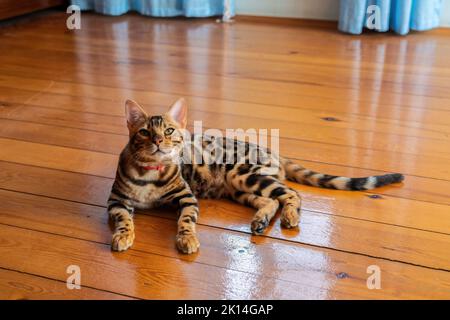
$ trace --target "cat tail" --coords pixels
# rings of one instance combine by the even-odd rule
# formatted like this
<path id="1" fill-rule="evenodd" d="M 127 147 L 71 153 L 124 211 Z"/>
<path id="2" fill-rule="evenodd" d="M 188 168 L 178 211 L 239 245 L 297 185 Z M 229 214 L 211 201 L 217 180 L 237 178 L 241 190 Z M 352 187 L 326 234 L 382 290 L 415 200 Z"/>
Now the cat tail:
<path id="1" fill-rule="evenodd" d="M 374 176 L 354 178 L 330 175 L 316 172 L 305 168 L 287 159 L 282 159 L 281 163 L 286 173 L 287 179 L 298 183 L 317 187 L 344 190 L 368 190 L 394 183 L 398 183 L 404 180 L 404 175 L 397 173 L 380 175 Z"/>

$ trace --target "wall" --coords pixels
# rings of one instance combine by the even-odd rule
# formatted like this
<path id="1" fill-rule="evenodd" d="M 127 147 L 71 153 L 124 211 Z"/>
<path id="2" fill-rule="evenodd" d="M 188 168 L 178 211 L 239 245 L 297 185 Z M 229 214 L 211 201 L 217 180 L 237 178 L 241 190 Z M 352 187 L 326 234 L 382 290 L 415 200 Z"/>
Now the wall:
<path id="1" fill-rule="evenodd" d="M 339 9 L 339 0 L 236 0 L 236 8 L 237 14 L 249 15 L 270 16 L 282 17 L 303 18 L 330 20 L 337 20 Z M 450 27 L 450 0 L 443 0 L 443 8 L 441 16 L 441 25 Z"/>
<path id="2" fill-rule="evenodd" d="M 441 26 L 443 26 L 450 27 L 450 0 L 443 0 L 443 6 L 441 16 Z"/>

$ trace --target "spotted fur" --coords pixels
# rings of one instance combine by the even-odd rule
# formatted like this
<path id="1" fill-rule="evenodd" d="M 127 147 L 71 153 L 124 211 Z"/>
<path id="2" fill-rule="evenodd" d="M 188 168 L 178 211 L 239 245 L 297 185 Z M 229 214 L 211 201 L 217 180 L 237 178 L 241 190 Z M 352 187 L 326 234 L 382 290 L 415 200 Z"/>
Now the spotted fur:
<path id="1" fill-rule="evenodd" d="M 185 139 L 181 131 L 186 125 L 187 108 L 184 99 L 179 99 L 165 115 L 149 117 L 137 103 L 129 100 L 126 104 L 126 113 L 130 139 L 120 156 L 116 176 L 108 203 L 108 211 L 115 224 L 115 230 L 112 241 L 113 250 L 122 251 L 128 249 L 133 243 L 135 236 L 134 232 L 133 215 L 135 207 L 144 209 L 164 205 L 172 205 L 179 209 L 176 245 L 180 251 L 188 254 L 196 252 L 200 246 L 196 233 L 196 224 L 199 212 L 197 198 L 220 198 L 227 197 L 257 210 L 251 223 L 251 229 L 254 234 L 262 234 L 277 211 L 281 206 L 281 222 L 284 227 L 291 228 L 298 226 L 300 215 L 300 197 L 296 191 L 286 186 L 282 181 L 286 179 L 313 186 L 345 190 L 366 190 L 404 180 L 401 174 L 390 174 L 360 178 L 350 178 L 323 174 L 312 171 L 250 143 L 207 136 L 191 137 L 198 140 L 203 149 L 221 140 L 223 146 L 230 146 L 233 151 L 231 162 L 226 153 L 211 153 L 208 160 L 201 152 L 199 158 L 191 157 L 192 162 L 186 163 L 183 156 Z M 265 151 L 267 155 L 266 161 L 260 161 L 250 165 L 252 150 Z M 195 155 L 196 145 L 192 145 L 190 151 Z M 240 148 L 245 151 L 241 154 L 237 152 Z"/>

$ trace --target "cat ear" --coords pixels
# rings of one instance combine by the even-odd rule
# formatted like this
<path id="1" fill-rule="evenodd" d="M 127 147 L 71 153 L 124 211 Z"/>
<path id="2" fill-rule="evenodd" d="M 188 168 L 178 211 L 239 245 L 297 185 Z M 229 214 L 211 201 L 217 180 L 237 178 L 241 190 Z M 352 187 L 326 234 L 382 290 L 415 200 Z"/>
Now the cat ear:
<path id="1" fill-rule="evenodd" d="M 187 120 L 187 104 L 185 99 L 184 98 L 180 98 L 172 105 L 167 114 L 174 120 L 183 128 L 186 128 Z"/>
<path id="2" fill-rule="evenodd" d="M 147 117 L 146 113 L 138 103 L 132 100 L 127 100 L 125 106 L 125 111 L 127 120 L 128 128 L 131 129 L 140 124 L 141 124 L 146 121 Z"/>

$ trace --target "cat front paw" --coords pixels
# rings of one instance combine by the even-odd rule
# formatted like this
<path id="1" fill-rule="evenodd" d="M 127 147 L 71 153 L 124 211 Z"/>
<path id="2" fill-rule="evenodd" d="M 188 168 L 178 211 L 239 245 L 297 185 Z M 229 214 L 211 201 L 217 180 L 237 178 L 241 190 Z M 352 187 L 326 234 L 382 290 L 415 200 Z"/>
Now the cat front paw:
<path id="1" fill-rule="evenodd" d="M 258 235 L 263 234 L 266 228 L 268 227 L 269 223 L 267 217 L 261 218 L 258 217 L 254 219 L 251 224 L 251 230 L 254 235 Z"/>
<path id="2" fill-rule="evenodd" d="M 182 235 L 184 234 L 178 234 L 176 238 L 176 243 L 178 250 L 186 254 L 191 254 L 197 252 L 198 249 L 200 245 L 200 243 L 196 235 L 194 234 L 188 234 Z"/>
<path id="3" fill-rule="evenodd" d="M 134 241 L 135 236 L 134 231 L 128 231 L 124 232 L 115 232 L 112 238 L 112 242 L 111 247 L 112 245 L 112 250 L 117 251 L 124 251 L 131 247 Z"/>

